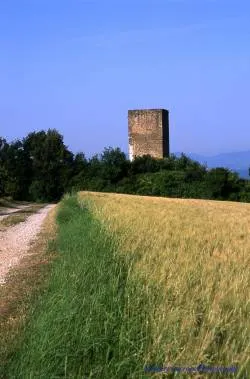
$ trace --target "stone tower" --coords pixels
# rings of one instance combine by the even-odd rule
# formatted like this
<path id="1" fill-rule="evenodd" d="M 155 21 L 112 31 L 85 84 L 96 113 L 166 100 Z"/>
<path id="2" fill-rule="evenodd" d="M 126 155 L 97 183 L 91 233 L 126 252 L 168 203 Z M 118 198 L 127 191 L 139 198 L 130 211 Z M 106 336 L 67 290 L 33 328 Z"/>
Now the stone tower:
<path id="1" fill-rule="evenodd" d="M 129 156 L 130 160 L 133 160 L 135 156 L 140 156 L 149 154 L 153 157 L 158 158 L 169 157 L 169 114 L 168 110 L 162 109 L 147 109 L 145 110 L 129 110 L 128 113 L 129 146 Z"/>

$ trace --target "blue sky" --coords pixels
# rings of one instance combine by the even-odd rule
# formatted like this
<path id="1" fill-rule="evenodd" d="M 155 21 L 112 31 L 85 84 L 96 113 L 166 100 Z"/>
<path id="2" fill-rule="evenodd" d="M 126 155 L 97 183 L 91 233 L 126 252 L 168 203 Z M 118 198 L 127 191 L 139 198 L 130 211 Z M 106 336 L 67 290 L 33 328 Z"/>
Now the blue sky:
<path id="1" fill-rule="evenodd" d="M 170 152 L 180 151 L 212 154 L 250 149 L 250 2 L 246 0 L 72 0 L 9 0 L 0 2 L 0 135 L 10 140 L 23 137 L 30 131 L 52 128 L 58 129 L 64 136 L 65 143 L 75 152 L 82 151 L 88 156 L 102 151 L 105 146 L 119 147 L 127 153 L 127 110 L 141 108 L 167 108 L 170 112 Z"/>

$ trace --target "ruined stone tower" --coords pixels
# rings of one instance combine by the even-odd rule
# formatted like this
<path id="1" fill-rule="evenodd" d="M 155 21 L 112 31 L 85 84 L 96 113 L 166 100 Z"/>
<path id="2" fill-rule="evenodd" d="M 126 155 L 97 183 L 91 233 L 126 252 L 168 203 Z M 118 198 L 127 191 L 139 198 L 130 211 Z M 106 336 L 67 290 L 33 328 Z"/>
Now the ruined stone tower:
<path id="1" fill-rule="evenodd" d="M 137 156 L 147 155 L 148 154 L 156 158 L 161 158 L 169 156 L 169 114 L 168 110 L 162 109 L 147 109 L 145 110 L 129 110 L 128 113 L 129 145 L 129 157 L 131 161 Z"/>

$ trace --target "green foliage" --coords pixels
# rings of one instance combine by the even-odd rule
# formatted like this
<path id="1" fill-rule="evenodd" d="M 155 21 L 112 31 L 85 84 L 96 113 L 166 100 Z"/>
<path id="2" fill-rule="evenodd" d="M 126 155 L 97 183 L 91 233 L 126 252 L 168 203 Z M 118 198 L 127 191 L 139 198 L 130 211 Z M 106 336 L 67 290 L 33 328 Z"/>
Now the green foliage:
<path id="1" fill-rule="evenodd" d="M 33 200 L 40 199 L 50 201 L 59 199 L 63 194 L 68 183 L 70 173 L 71 173 L 73 161 L 73 155 L 65 146 L 63 142 L 63 137 L 55 130 L 50 129 L 46 134 L 44 131 L 31 133 L 24 139 L 23 144 L 24 148 L 29 154 L 32 164 L 33 182 L 28 190 Z"/>
<path id="2" fill-rule="evenodd" d="M 5 193 L 5 185 L 7 178 L 7 173 L 6 168 L 4 163 L 5 161 L 5 152 L 4 154 L 6 143 L 7 145 L 6 140 L 0 137 L 0 196 L 3 196 Z"/>
<path id="3" fill-rule="evenodd" d="M 240 197 L 240 201 L 245 202 L 249 202 L 250 204 L 250 181 L 247 182 L 243 180 L 242 182 L 241 180 L 242 185 L 241 183 L 241 188 L 239 196 Z"/>
<path id="4" fill-rule="evenodd" d="M 228 199 L 233 200 L 237 200 L 240 189 L 240 183 L 238 175 L 235 173 L 231 173 L 230 170 L 223 168 L 216 168 L 208 171 L 205 180 L 212 197 L 220 200 L 224 200 Z"/>
<path id="5" fill-rule="evenodd" d="M 130 194 L 134 194 L 136 193 L 137 183 L 137 176 L 133 175 L 135 176 L 132 176 L 126 177 L 119 181 L 115 188 L 115 192 L 122 193 Z"/>
<path id="6" fill-rule="evenodd" d="M 159 171 L 161 172 L 140 175 L 137 180 L 137 187 L 136 194 L 142 195 L 163 196 L 178 198 L 209 198 L 209 193 L 205 184 L 206 183 L 201 182 L 186 180 L 186 171 Z"/>
<path id="7" fill-rule="evenodd" d="M 30 184 L 31 173 L 30 170 L 31 169 L 29 157 L 24 149 L 21 140 L 16 140 L 11 144 L 3 143 L 0 154 L 2 178 L 3 181 L 1 186 L 6 194 L 16 199 L 24 200 Z"/>
<path id="8" fill-rule="evenodd" d="M 159 171 L 160 169 L 161 160 L 158 160 L 154 158 L 149 155 L 145 155 L 140 157 L 135 157 L 135 158 L 131 163 L 130 171 L 130 175 L 133 175 L 147 173 L 151 173 Z"/>
<path id="9" fill-rule="evenodd" d="M 118 148 L 114 149 L 110 147 L 109 148 L 105 148 L 101 156 L 101 160 L 102 174 L 104 179 L 108 181 L 112 184 L 116 183 L 123 178 L 127 176 L 128 170 L 128 165 L 129 165 L 125 154 Z"/>
<path id="10" fill-rule="evenodd" d="M 24 200 L 47 201 L 59 200 L 69 185 L 70 178 L 73 174 L 74 170 L 73 154 L 66 148 L 63 142 L 63 137 L 55 130 L 49 129 L 47 132 L 43 131 L 30 133 L 23 141 L 18 140 L 8 144 L 2 138 L 0 141 L 0 190 L 2 195 L 8 195 L 16 199 Z"/>
<path id="11" fill-rule="evenodd" d="M 216 168 L 208 170 L 206 167 L 182 154 L 179 158 L 174 155 L 163 159 L 157 159 L 147 155 L 137 157 L 131 162 L 127 160 L 125 154 L 118 148 L 105 148 L 101 155 L 96 154 L 88 160 L 82 152 L 75 155 L 67 149 L 63 141 L 63 136 L 54 129 L 49 129 L 47 132 L 43 131 L 30 133 L 23 141 L 15 141 L 9 144 L 4 139 L 0 137 L 0 196 L 10 196 L 15 199 L 41 201 L 58 201 L 65 192 L 84 190 L 125 193 L 145 195 L 225 200 L 249 202 L 249 181 L 240 179 L 236 173 L 224 168 Z"/>
<path id="12" fill-rule="evenodd" d="M 73 167 L 73 175 L 76 176 L 81 173 L 87 174 L 86 173 L 88 165 L 88 162 L 83 153 L 77 153 L 74 158 Z"/>

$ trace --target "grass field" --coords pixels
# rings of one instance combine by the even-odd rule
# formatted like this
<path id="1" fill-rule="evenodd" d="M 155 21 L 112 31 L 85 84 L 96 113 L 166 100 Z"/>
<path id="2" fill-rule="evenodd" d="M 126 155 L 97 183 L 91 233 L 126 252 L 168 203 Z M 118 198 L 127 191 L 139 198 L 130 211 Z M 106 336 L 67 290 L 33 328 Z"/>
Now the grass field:
<path id="1" fill-rule="evenodd" d="M 144 371 L 145 365 L 162 366 L 194 367 L 202 363 L 208 366 L 237 366 L 237 372 L 234 377 L 247 378 L 249 367 L 249 298 L 250 204 L 194 200 L 184 200 L 111 194 L 85 193 L 78 194 L 78 202 L 75 196 L 65 198 L 60 206 L 58 214 L 58 234 L 56 246 L 59 255 L 52 264 L 51 275 L 46 291 L 34 304 L 24 335 L 6 367 L 6 377 L 25 378 L 145 378 L 152 375 Z M 198 378 L 231 377 L 231 374 L 200 374 L 192 376 Z M 178 373 L 178 377 L 185 378 L 186 374 Z M 169 377 L 177 377 L 173 372 Z"/>

